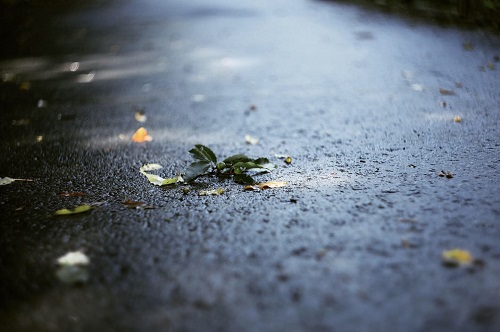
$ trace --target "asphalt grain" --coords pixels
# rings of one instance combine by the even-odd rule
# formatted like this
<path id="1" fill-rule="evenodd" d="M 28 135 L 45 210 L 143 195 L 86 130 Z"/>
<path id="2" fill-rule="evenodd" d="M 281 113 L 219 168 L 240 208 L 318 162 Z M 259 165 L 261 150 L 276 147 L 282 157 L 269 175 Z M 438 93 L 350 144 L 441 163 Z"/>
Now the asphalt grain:
<path id="1" fill-rule="evenodd" d="M 8 331 L 500 331 L 500 187 L 499 74 L 500 38 L 487 30 L 457 28 L 343 3 L 319 1 L 128 1 L 96 1 L 79 8 L 53 13 L 50 7 L 30 7 L 32 15 L 1 62 L 1 176 L 35 181 L 17 181 L 0 187 L 2 218 L 0 225 L 0 327 Z M 165 167 L 158 173 L 168 178 L 182 172 L 191 161 L 187 150 L 199 143 L 209 146 L 222 158 L 239 153 L 271 159 L 280 168 L 257 179 L 287 181 L 286 187 L 251 192 L 227 179 L 201 178 L 191 185 L 153 186 L 138 170 L 145 163 L 159 163 Z M 67 286 L 57 278 L 57 257 L 81 249 L 90 259 L 87 283 Z M 441 252 L 457 248 L 469 251 L 475 259 L 469 266 L 443 266 Z M 96 208 L 87 213 L 55 218 L 54 211 L 89 203 Z M 131 142 L 131 135 L 143 125 L 154 140 L 143 143 Z M 221 196 L 199 196 L 200 190 L 225 188 Z M 145 123 L 137 122 L 133 115 L 140 110 L 148 117 Z M 246 144 L 245 134 L 259 138 L 259 145 Z M 148 208 L 133 208 L 124 201 L 143 202 Z M 83 192 L 84 196 L 62 197 L 61 192 Z M 290 165 L 275 155 L 292 156 Z M 442 171 L 454 176 L 439 176 Z"/>

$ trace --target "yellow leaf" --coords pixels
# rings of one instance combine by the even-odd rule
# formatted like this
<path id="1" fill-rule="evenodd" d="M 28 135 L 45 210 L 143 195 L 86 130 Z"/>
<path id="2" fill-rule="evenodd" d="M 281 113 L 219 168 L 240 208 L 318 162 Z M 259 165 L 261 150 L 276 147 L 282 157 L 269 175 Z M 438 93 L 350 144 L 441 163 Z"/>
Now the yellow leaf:
<path id="1" fill-rule="evenodd" d="M 132 140 L 135 142 L 147 142 L 152 141 L 152 137 L 149 135 L 148 135 L 147 131 L 143 126 L 136 131 L 132 137 Z"/>
<path id="2" fill-rule="evenodd" d="M 207 190 L 209 191 L 203 190 L 198 194 L 201 196 L 218 195 L 224 194 L 225 190 L 224 188 L 217 188 L 219 189 L 211 190 Z"/>
<path id="3" fill-rule="evenodd" d="M 140 173 L 141 173 L 146 176 L 150 183 L 160 186 L 172 184 L 179 182 L 183 182 L 183 180 L 181 176 L 180 176 L 173 178 L 163 178 L 159 176 L 154 174 L 148 173 L 145 171 L 152 171 L 157 170 L 162 168 L 164 167 L 159 164 L 146 164 L 140 168 Z"/>
<path id="4" fill-rule="evenodd" d="M 260 188 L 258 186 L 254 185 L 247 185 L 242 189 L 245 191 L 250 191 L 259 190 Z"/>
<path id="5" fill-rule="evenodd" d="M 271 181 L 269 182 L 259 183 L 258 186 L 261 190 L 267 189 L 274 188 L 282 187 L 286 185 L 286 182 L 282 181 Z"/>
<path id="6" fill-rule="evenodd" d="M 89 205 L 80 205 L 72 210 L 66 209 L 61 209 L 56 211 L 55 214 L 56 215 L 68 215 L 81 213 L 86 212 L 92 209 L 93 208 Z"/>
<path id="7" fill-rule="evenodd" d="M 460 116 L 456 116 L 455 118 L 454 116 L 454 122 L 459 123 L 462 121 L 461 117 Z"/>
<path id="8" fill-rule="evenodd" d="M 473 261 L 473 257 L 472 256 L 468 251 L 460 249 L 452 249 L 454 250 L 444 251 L 442 254 L 443 263 L 454 266 L 459 265 L 465 265 L 469 264 Z"/>

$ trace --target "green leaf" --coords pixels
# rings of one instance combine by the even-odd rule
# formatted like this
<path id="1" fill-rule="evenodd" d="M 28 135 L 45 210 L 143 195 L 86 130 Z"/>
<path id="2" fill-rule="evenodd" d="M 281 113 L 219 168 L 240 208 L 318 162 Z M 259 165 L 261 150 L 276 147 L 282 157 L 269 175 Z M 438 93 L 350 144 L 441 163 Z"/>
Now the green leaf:
<path id="1" fill-rule="evenodd" d="M 72 210 L 66 209 L 61 209 L 56 211 L 55 214 L 56 215 L 68 215 L 81 213 L 86 212 L 92 209 L 92 206 L 88 205 L 82 205 L 77 207 Z"/>
<path id="2" fill-rule="evenodd" d="M 226 168 L 231 167 L 227 165 L 223 162 L 218 162 L 216 166 L 219 171 L 221 171 Z"/>
<path id="3" fill-rule="evenodd" d="M 184 178 L 186 182 L 191 182 L 191 181 L 207 172 L 211 167 L 213 162 L 209 161 L 200 161 L 198 162 L 194 162 L 190 164 L 185 173 Z"/>
<path id="4" fill-rule="evenodd" d="M 235 174 L 233 178 L 236 183 L 247 184 L 253 184 L 255 183 L 254 179 L 250 176 L 246 174 Z"/>
<path id="5" fill-rule="evenodd" d="M 203 145 L 199 144 L 197 144 L 194 148 L 189 151 L 193 158 L 201 161 L 210 162 L 216 164 L 217 162 L 217 158 L 211 149 Z"/>
<path id="6" fill-rule="evenodd" d="M 245 162 L 240 162 L 236 163 L 233 167 L 236 174 L 241 174 L 239 173 L 245 172 L 262 173 L 269 172 L 273 170 L 277 167 L 276 165 L 268 162 L 268 160 L 264 158 L 260 158 L 253 161 Z M 268 163 L 263 164 L 259 164 L 267 161 Z"/>
<path id="7" fill-rule="evenodd" d="M 226 158 L 223 162 L 228 165 L 233 165 L 239 162 L 247 162 L 252 160 L 252 159 L 242 154 L 239 154 Z"/>
<path id="8" fill-rule="evenodd" d="M 270 163 L 269 159 L 265 158 L 261 158 L 263 157 L 259 158 L 258 158 L 254 160 L 254 163 L 262 165 L 262 164 L 266 164 Z"/>

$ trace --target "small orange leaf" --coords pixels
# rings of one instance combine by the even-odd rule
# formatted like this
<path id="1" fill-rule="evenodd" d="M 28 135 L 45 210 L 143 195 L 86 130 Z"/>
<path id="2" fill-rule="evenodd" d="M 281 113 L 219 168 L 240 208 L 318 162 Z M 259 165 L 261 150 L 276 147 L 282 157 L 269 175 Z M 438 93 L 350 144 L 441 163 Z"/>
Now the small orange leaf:
<path id="1" fill-rule="evenodd" d="M 142 127 L 138 129 L 132 137 L 132 140 L 135 142 L 147 142 L 152 141 L 152 138 L 149 134 L 148 136 L 147 130 L 143 127 Z"/>

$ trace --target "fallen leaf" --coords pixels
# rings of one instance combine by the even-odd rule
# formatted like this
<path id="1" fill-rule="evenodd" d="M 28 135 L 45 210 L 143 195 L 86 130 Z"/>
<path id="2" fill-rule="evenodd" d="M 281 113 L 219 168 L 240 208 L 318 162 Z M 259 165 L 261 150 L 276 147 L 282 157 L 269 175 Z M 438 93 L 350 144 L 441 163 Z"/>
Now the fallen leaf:
<path id="1" fill-rule="evenodd" d="M 217 188 L 219 189 L 209 190 L 208 191 L 204 190 L 200 191 L 199 195 L 202 196 L 216 195 L 220 195 L 224 193 L 225 191 L 225 189 L 223 188 Z"/>
<path id="2" fill-rule="evenodd" d="M 92 209 L 92 206 L 88 205 L 80 205 L 72 210 L 66 209 L 61 209 L 56 211 L 55 214 L 56 215 L 66 215 L 77 214 L 89 211 Z"/>
<path id="3" fill-rule="evenodd" d="M 444 251 L 442 254 L 442 259 L 444 264 L 450 266 L 467 265 L 471 263 L 472 263 L 473 259 L 472 255 L 468 251 L 460 249 L 452 249 L 454 250 Z"/>
<path id="4" fill-rule="evenodd" d="M 78 197 L 85 196 L 86 194 L 82 192 L 63 192 L 59 193 L 59 196 L 68 197 Z"/>
<path id="5" fill-rule="evenodd" d="M 245 135 L 245 140 L 247 144 L 255 145 L 258 144 L 260 140 L 257 138 L 253 137 L 249 135 Z"/>
<path id="6" fill-rule="evenodd" d="M 247 185 L 242 189 L 245 191 L 253 191 L 261 189 L 258 187 L 260 186 L 254 185 Z"/>
<path id="7" fill-rule="evenodd" d="M 438 175 L 440 177 L 445 177 L 450 179 L 454 177 L 454 176 L 455 175 L 450 172 L 441 171 Z"/>
<path id="8" fill-rule="evenodd" d="M 135 142 L 147 142 L 152 141 L 152 137 L 149 135 L 148 135 L 147 131 L 143 126 L 136 131 L 132 137 L 132 140 Z"/>
<path id="9" fill-rule="evenodd" d="M 460 116 L 456 116 L 455 118 L 454 116 L 454 122 L 459 123 L 462 121 L 461 117 Z"/>
<path id="10" fill-rule="evenodd" d="M 285 158 L 284 162 L 287 164 L 291 164 L 292 162 L 292 158 L 289 156 Z"/>
<path id="11" fill-rule="evenodd" d="M 148 178 L 149 182 L 155 185 L 161 186 L 166 185 L 173 184 L 177 182 L 179 182 L 180 177 L 170 178 L 163 178 L 157 175 L 147 173 L 143 172 L 144 175 Z"/>
<path id="12" fill-rule="evenodd" d="M 135 117 L 136 121 L 143 123 L 147 121 L 147 117 L 143 111 L 139 111 L 135 112 Z"/>
<path id="13" fill-rule="evenodd" d="M 180 176 L 173 178 L 163 178 L 159 176 L 154 174 L 148 173 L 145 171 L 150 171 L 157 170 L 162 168 L 164 167 L 159 164 L 146 164 L 140 168 L 140 173 L 141 173 L 146 176 L 150 183 L 160 186 L 172 184 L 179 182 L 183 182 L 184 181 L 181 176 Z"/>
<path id="14" fill-rule="evenodd" d="M 259 183 L 258 186 L 261 190 L 275 188 L 282 187 L 286 185 L 286 182 L 282 181 L 269 181 L 271 182 L 267 182 Z"/>
<path id="15" fill-rule="evenodd" d="M 455 95 L 455 92 L 454 91 L 440 88 L 439 91 L 442 95 Z"/>
<path id="16" fill-rule="evenodd" d="M 57 261 L 59 265 L 66 265 L 64 266 L 73 265 L 77 265 L 81 266 L 88 265 L 90 262 L 89 258 L 82 252 L 81 251 L 78 251 L 74 252 L 69 252 L 63 256 L 59 257 Z"/>
<path id="17" fill-rule="evenodd" d="M 30 182 L 34 180 L 28 179 L 16 179 L 8 177 L 3 177 L 5 178 L 0 178 L 0 185 L 6 185 L 16 181 L 26 181 Z"/>

